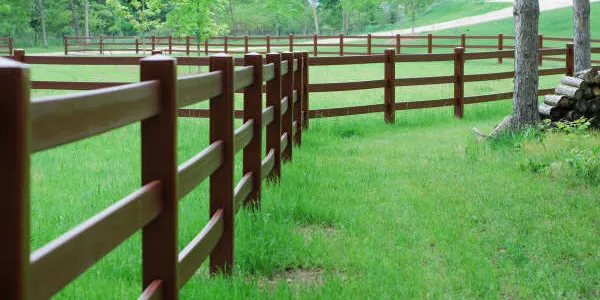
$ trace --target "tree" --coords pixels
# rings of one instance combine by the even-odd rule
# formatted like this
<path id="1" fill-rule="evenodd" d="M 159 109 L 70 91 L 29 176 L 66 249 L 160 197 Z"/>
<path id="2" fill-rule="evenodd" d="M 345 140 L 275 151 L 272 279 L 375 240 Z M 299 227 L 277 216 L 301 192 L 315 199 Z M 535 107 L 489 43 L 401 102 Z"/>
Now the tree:
<path id="1" fill-rule="evenodd" d="M 515 34 L 515 68 L 513 106 L 513 119 L 511 123 L 513 128 L 519 128 L 525 125 L 534 123 L 539 120 L 538 105 L 538 84 L 539 80 L 538 67 L 538 35 L 539 5 L 538 0 L 515 0 L 513 10 Z"/>
<path id="2" fill-rule="evenodd" d="M 48 47 L 48 44 L 46 30 L 44 15 L 44 10 L 42 0 L 38 0 L 38 4 L 40 15 L 40 21 L 42 32 L 43 39 L 43 43 L 44 47 Z"/>
<path id="3" fill-rule="evenodd" d="M 85 22 L 84 20 L 85 26 L 85 37 L 89 37 L 89 7 L 88 0 L 84 0 L 84 8 Z"/>
<path id="4" fill-rule="evenodd" d="M 77 11 L 73 0 L 69 0 L 69 4 L 72 14 L 72 25 L 75 35 L 75 36 L 79 36 L 78 20 L 77 15 Z"/>
<path id="5" fill-rule="evenodd" d="M 173 9 L 167 14 L 167 24 L 174 29 L 177 34 L 182 35 L 192 35 L 197 37 L 202 40 L 211 35 L 223 34 L 227 29 L 226 25 L 215 22 L 214 14 L 210 7 L 214 7 L 219 12 L 223 12 L 224 0 L 177 0 Z"/>
<path id="6" fill-rule="evenodd" d="M 231 20 L 231 29 L 234 34 L 236 33 L 235 19 L 234 14 L 233 0 L 229 0 L 229 9 Z"/>
<path id="7" fill-rule="evenodd" d="M 115 10 L 119 16 L 129 21 L 129 22 L 138 32 L 147 33 L 157 28 L 161 23 L 161 11 L 164 6 L 163 2 L 160 0 L 128 0 L 127 3 L 122 3 L 118 0 L 107 0 L 107 4 L 110 8 Z"/>
<path id="8" fill-rule="evenodd" d="M 573 0 L 573 13 L 574 35 L 574 55 L 575 59 L 574 68 L 576 72 L 586 70 L 591 68 L 590 27 L 590 23 L 589 19 L 590 15 L 590 0 Z"/>
<path id="9" fill-rule="evenodd" d="M 404 10 L 406 14 L 411 16 L 411 24 L 412 32 L 414 33 L 416 17 L 417 14 L 424 11 L 426 8 L 430 6 L 433 1 L 434 0 L 401 0 Z"/>

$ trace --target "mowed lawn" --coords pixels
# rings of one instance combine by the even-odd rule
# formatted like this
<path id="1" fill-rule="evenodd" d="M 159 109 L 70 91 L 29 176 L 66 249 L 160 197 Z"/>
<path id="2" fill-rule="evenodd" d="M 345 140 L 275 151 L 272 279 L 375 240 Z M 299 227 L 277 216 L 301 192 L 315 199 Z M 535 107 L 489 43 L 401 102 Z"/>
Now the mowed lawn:
<path id="1" fill-rule="evenodd" d="M 235 275 L 229 278 L 207 277 L 206 263 L 181 291 L 182 299 L 254 299 L 275 298 L 320 299 L 493 298 L 598 298 L 600 287 L 600 192 L 597 184 L 583 182 L 574 177 L 537 175 L 526 168 L 532 157 L 541 156 L 545 159 L 559 159 L 572 147 L 584 144 L 600 147 L 596 134 L 579 140 L 550 134 L 544 141 L 511 139 L 495 143 L 477 143 L 471 132 L 474 126 L 486 131 L 511 112 L 511 100 L 466 106 L 464 120 L 453 119 L 451 108 L 399 111 L 394 125 L 384 125 L 382 114 L 311 120 L 311 128 L 305 133 L 302 147 L 294 149 L 293 163 L 284 166 L 281 184 L 265 186 L 262 211 L 254 213 L 242 210 L 236 218 Z M 140 132 L 137 124 L 100 136 L 33 155 L 32 170 L 32 248 L 36 249 L 138 188 L 140 181 Z M 57 295 L 56 299 L 135 299 L 141 291 L 141 238 L 136 234 Z M 32 66 L 32 75 L 37 81 L 62 76 L 59 80 L 136 80 L 139 74 L 135 67 L 76 67 Z M 204 183 L 180 203 L 179 244 L 180 250 L 200 231 L 208 219 L 208 186 Z M 208 145 L 208 121 L 201 119 L 180 119 L 178 123 L 178 156 L 181 164 Z M 377 79 L 384 73 L 381 65 L 366 66 L 321 67 L 311 70 L 311 81 L 322 82 Z M 370 91 L 311 94 L 311 107 L 318 108 L 383 103 L 383 90 Z M 411 101 L 452 97 L 452 85 L 398 88 L 396 101 Z M 397 77 L 452 75 L 452 63 L 414 64 L 397 65 Z M 513 82 L 506 80 L 466 84 L 467 95 L 511 91 Z M 507 70 L 513 66 L 510 59 L 500 66 L 493 60 L 467 63 L 467 74 Z M 552 87 L 557 77 L 543 79 L 543 87 Z M 236 168 L 237 180 L 241 177 L 241 158 L 238 154 Z M 36 96 L 48 93 L 36 90 Z"/>

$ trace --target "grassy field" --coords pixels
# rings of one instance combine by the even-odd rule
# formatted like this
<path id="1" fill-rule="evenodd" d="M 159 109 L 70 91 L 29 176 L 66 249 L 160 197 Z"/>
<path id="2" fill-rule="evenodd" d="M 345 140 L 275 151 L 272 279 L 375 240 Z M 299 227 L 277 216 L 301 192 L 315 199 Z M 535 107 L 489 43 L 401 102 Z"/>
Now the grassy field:
<path id="1" fill-rule="evenodd" d="M 230 278 L 207 277 L 206 263 L 181 291 L 182 299 L 290 299 L 537 298 L 597 299 L 600 295 L 600 180 L 595 176 L 600 168 L 600 142 L 598 134 L 569 135 L 527 132 L 491 142 L 477 142 L 470 131 L 473 126 L 487 131 L 511 111 L 511 100 L 466 106 L 464 120 L 453 119 L 451 108 L 397 112 L 395 125 L 385 125 L 381 114 L 313 120 L 302 147 L 295 150 L 293 163 L 284 166 L 281 185 L 268 185 L 264 191 L 262 212 L 241 211 L 236 218 L 235 275 Z M 103 135 L 32 155 L 32 249 L 36 249 L 140 187 L 140 126 L 132 125 Z M 55 299 L 135 299 L 141 291 L 141 241 L 138 233 L 67 287 Z M 35 80 L 138 80 L 138 68 L 122 66 L 92 67 L 33 65 L 31 74 Z M 204 183 L 180 203 L 179 242 L 180 250 L 199 232 L 208 219 L 208 186 Z M 178 121 L 178 162 L 183 162 L 208 145 L 208 120 L 183 118 Z M 383 78 L 383 66 L 377 65 L 311 68 L 311 82 L 333 82 Z M 311 108 L 318 108 L 383 103 L 383 90 L 311 94 Z M 397 64 L 397 77 L 452 75 L 453 66 L 449 62 Z M 397 88 L 397 102 L 452 97 L 452 85 Z M 466 84 L 466 96 L 511 91 L 512 80 Z M 494 60 L 467 62 L 467 75 L 512 69 L 512 59 L 499 66 Z M 559 75 L 542 78 L 542 88 L 553 87 Z M 235 165 L 238 180 L 241 174 L 240 156 Z M 59 92 L 35 91 L 34 96 L 40 96 Z M 563 66 L 549 61 L 544 67 Z M 179 67 L 182 72 L 193 71 L 188 67 Z"/>

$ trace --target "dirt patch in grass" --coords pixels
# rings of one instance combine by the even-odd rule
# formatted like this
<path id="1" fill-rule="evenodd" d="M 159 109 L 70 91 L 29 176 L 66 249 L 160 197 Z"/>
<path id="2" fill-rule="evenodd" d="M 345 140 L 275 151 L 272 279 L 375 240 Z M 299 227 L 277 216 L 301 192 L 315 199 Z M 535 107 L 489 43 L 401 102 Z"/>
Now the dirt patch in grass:
<path id="1" fill-rule="evenodd" d="M 298 231 L 303 237 L 306 245 L 312 241 L 314 236 L 319 235 L 325 237 L 333 237 L 338 231 L 338 229 L 331 225 L 306 225 L 299 228 Z"/>

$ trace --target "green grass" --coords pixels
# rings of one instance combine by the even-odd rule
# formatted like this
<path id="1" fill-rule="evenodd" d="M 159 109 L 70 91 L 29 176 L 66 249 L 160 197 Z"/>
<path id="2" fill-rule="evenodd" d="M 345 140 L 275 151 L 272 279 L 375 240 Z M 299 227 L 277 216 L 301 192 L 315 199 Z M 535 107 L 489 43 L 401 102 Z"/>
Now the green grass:
<path id="1" fill-rule="evenodd" d="M 511 7 L 512 4 L 506 3 L 491 2 L 475 0 L 444 0 L 435 3 L 425 11 L 416 15 L 414 27 L 416 27 L 454 20 L 457 19 L 486 13 L 504 8 Z M 393 24 L 387 24 L 383 27 L 379 26 L 367 26 L 365 33 L 370 33 L 376 31 L 386 31 L 411 28 L 413 26 L 411 16 L 406 14 L 400 21 L 399 23 Z"/>
<path id="2" fill-rule="evenodd" d="M 385 125 L 381 114 L 312 120 L 301 148 L 295 148 L 293 163 L 284 165 L 281 184 L 265 186 L 261 212 L 240 211 L 235 220 L 235 275 L 229 278 L 207 277 L 206 263 L 181 291 L 181 299 L 345 299 L 486 298 L 597 299 L 600 292 L 600 191 L 598 182 L 584 180 L 566 162 L 573 149 L 600 147 L 599 135 L 571 136 L 549 133 L 543 135 L 505 136 L 497 141 L 478 143 L 471 133 L 472 126 L 487 131 L 511 111 L 511 100 L 466 106 L 464 120 L 453 119 L 451 107 L 397 112 L 395 125 Z M 36 249 L 140 187 L 140 125 L 132 125 L 103 135 L 32 155 L 32 249 Z M 135 299 L 141 291 L 141 242 L 139 232 L 64 289 L 56 299 Z M 140 74 L 135 67 L 114 66 L 94 67 L 33 65 L 31 74 L 35 80 L 136 80 Z M 208 187 L 205 182 L 179 204 L 179 250 L 200 231 L 208 219 Z M 208 145 L 208 120 L 180 118 L 178 122 L 178 160 L 180 164 Z M 311 68 L 311 82 L 381 79 L 384 67 L 376 65 Z M 311 108 L 318 108 L 383 103 L 382 90 L 311 94 Z M 397 77 L 452 75 L 453 67 L 450 62 L 397 64 Z M 397 88 L 397 102 L 452 97 L 452 85 Z M 511 91 L 512 80 L 466 84 L 466 96 Z M 487 73 L 512 69 L 512 59 L 499 66 L 494 60 L 467 62 L 466 74 Z M 557 75 L 542 78 L 542 88 L 556 85 Z M 241 177 L 240 155 L 236 159 L 236 179 Z M 35 91 L 34 96 L 48 95 L 48 91 Z M 548 62 L 545 67 L 563 66 Z"/>

